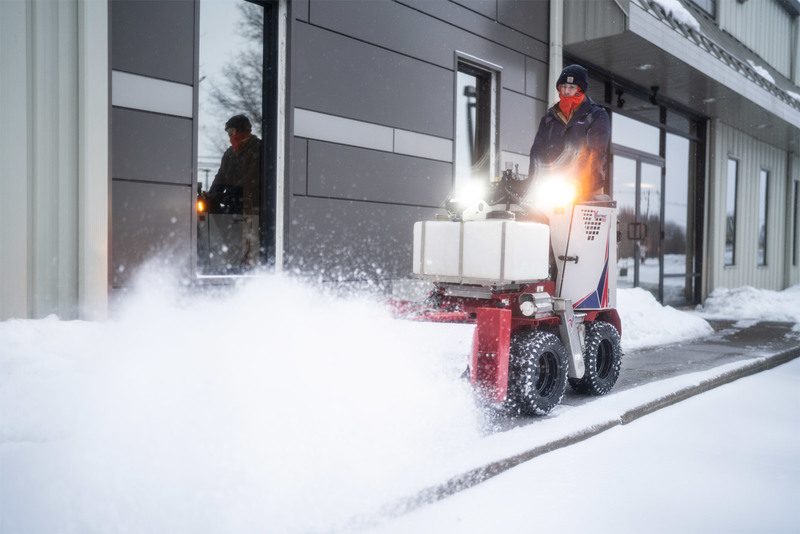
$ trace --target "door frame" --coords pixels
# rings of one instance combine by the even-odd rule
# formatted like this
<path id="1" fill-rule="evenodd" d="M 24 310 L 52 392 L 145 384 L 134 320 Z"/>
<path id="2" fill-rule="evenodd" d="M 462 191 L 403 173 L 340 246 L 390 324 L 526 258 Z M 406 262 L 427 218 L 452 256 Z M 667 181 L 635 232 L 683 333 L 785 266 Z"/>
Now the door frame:
<path id="1" fill-rule="evenodd" d="M 614 193 L 614 156 L 619 156 L 636 162 L 634 215 L 635 223 L 641 224 L 641 195 L 642 163 L 660 167 L 659 194 L 659 218 L 658 239 L 659 243 L 658 252 L 659 269 L 658 278 L 658 301 L 663 303 L 664 290 L 663 240 L 665 236 L 664 227 L 664 221 L 665 197 L 664 192 L 666 176 L 666 163 L 665 158 L 617 144 L 611 144 L 609 168 L 611 193 Z M 634 260 L 634 274 L 633 287 L 640 287 L 639 272 L 640 264 Z M 635 239 L 634 244 L 634 258 L 639 258 L 641 239 Z M 620 229 L 621 235 L 626 233 L 626 229 Z"/>

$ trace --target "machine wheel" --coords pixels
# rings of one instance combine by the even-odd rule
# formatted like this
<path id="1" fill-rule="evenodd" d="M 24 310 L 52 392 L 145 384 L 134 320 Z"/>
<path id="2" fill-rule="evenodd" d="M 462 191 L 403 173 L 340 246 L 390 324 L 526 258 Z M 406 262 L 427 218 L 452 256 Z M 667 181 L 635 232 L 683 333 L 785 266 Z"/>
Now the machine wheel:
<path id="1" fill-rule="evenodd" d="M 587 325 L 585 335 L 584 352 L 585 374 L 581 379 L 569 378 L 569 383 L 574 390 L 580 393 L 594 395 L 603 395 L 609 392 L 617 381 L 619 375 L 623 353 L 619 334 L 614 326 L 604 321 L 596 321 Z"/>
<path id="2" fill-rule="evenodd" d="M 524 415 L 545 415 L 561 402 L 566 389 L 568 366 L 566 351 L 559 337 L 551 333 L 539 331 L 530 331 L 517 334 L 511 339 L 509 369 L 509 405 L 513 412 Z"/>

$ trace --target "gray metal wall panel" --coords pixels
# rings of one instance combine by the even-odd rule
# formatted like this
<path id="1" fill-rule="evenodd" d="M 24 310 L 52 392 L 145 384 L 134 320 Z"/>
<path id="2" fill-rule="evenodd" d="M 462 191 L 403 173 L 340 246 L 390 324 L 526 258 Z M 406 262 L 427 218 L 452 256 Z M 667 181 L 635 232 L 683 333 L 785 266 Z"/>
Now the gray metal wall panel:
<path id="1" fill-rule="evenodd" d="M 335 280 L 394 279 L 411 277 L 412 235 L 414 221 L 432 219 L 438 210 L 350 201 L 339 201 L 295 196 L 291 203 L 292 221 L 292 233 L 286 249 L 286 268 Z"/>
<path id="2" fill-rule="evenodd" d="M 308 193 L 312 196 L 369 201 L 374 202 L 436 207 L 443 205 L 452 188 L 452 164 L 316 141 L 310 141 L 308 153 Z"/>
<path id="3" fill-rule="evenodd" d="M 413 4 L 416 9 L 410 9 L 402 4 L 385 1 L 368 2 L 321 2 L 312 4 L 310 19 L 315 26 L 324 27 L 369 43 L 452 70 L 454 66 L 454 51 L 459 51 L 501 66 L 503 70 L 502 83 L 505 87 L 521 92 L 525 91 L 525 53 L 546 62 L 548 49 L 541 42 L 522 35 L 506 26 L 449 2 L 426 2 Z"/>
<path id="4" fill-rule="evenodd" d="M 476 12 L 493 20 L 497 18 L 497 0 L 452 0 L 454 3 Z"/>
<path id="5" fill-rule="evenodd" d="M 521 154 L 528 154 L 538 127 L 538 122 L 546 110 L 547 105 L 541 102 L 510 91 L 504 91 L 502 97 L 502 105 L 500 110 L 502 127 L 500 131 L 500 149 Z M 519 170 L 523 173 L 527 173 L 527 168 Z"/>
<path id="6" fill-rule="evenodd" d="M 289 4 L 293 18 L 303 21 L 307 22 L 309 14 L 309 0 L 291 0 Z"/>
<path id="7" fill-rule="evenodd" d="M 305 139 L 295 137 L 292 142 L 291 183 L 291 195 L 300 195 L 304 196 L 308 194 L 307 180 L 308 162 L 308 145 L 309 141 Z"/>
<path id="8" fill-rule="evenodd" d="M 549 53 L 548 44 L 549 36 L 547 32 L 536 35 L 536 28 L 527 28 L 523 31 L 516 31 L 508 26 L 509 20 L 499 20 L 505 4 L 509 0 L 499 0 L 498 5 L 498 19 L 492 20 L 471 12 L 452 2 L 446 1 L 414 0 L 401 0 L 401 3 L 409 6 L 416 10 L 431 16 L 438 20 L 462 29 L 462 30 L 512 50 L 517 51 L 535 58 L 546 59 Z M 548 21 L 547 0 L 520 1 L 520 13 L 527 12 L 539 13 L 544 5 L 544 23 L 546 28 Z"/>
<path id="9" fill-rule="evenodd" d="M 112 285 L 118 287 L 131 283 L 131 276 L 139 271 L 142 265 L 152 259 L 157 265 L 187 277 L 191 271 L 192 249 L 192 212 L 193 190 L 186 186 L 147 184 L 114 180 L 112 184 Z"/>
<path id="10" fill-rule="evenodd" d="M 520 32 L 545 42 L 549 42 L 549 8 L 550 0 L 498 0 L 498 21 Z"/>
<path id="11" fill-rule="evenodd" d="M 111 137 L 112 161 L 112 178 L 150 181 L 192 185 L 192 163 L 193 145 L 192 120 L 114 107 L 112 111 L 112 133 Z"/>
<path id="12" fill-rule="evenodd" d="M 536 98 L 546 102 L 547 100 L 549 78 L 548 66 L 546 61 L 541 61 L 531 58 L 526 58 L 526 69 L 525 94 Z"/>
<path id="13" fill-rule="evenodd" d="M 194 84 L 194 15 L 195 3 L 191 0 L 171 0 L 167 2 L 155 0 L 141 0 L 133 1 L 111 0 L 110 7 L 111 29 L 111 65 L 113 69 L 189 84 Z"/>
<path id="14" fill-rule="evenodd" d="M 452 116 L 453 76 L 451 71 L 425 63 L 334 33 L 301 23 L 295 26 L 295 48 L 293 52 L 292 68 L 293 104 L 298 107 L 448 138 L 452 138 L 453 120 Z"/>

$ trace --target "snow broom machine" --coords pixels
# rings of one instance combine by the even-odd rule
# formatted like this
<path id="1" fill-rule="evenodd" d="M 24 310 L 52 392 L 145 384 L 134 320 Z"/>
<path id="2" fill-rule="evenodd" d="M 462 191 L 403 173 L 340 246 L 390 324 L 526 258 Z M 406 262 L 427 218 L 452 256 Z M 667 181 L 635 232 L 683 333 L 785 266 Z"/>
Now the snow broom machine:
<path id="1" fill-rule="evenodd" d="M 475 324 L 469 379 L 481 399 L 518 415 L 544 415 L 560 404 L 568 383 L 577 393 L 600 396 L 610 391 L 619 376 L 622 355 L 620 318 L 616 310 L 616 201 L 583 201 L 578 184 L 556 178 L 540 180 L 523 197 L 517 173 L 509 168 L 475 201 L 448 200 L 445 214 L 437 216 L 436 220 L 416 222 L 413 229 L 413 275 L 434 285 L 430 295 L 422 302 L 394 301 L 397 314 L 410 320 Z"/>

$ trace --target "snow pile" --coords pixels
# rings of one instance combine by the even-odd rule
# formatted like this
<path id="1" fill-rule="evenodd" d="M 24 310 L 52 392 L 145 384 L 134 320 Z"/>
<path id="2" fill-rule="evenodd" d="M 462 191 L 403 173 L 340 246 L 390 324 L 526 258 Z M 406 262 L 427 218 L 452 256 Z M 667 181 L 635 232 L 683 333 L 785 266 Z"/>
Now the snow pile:
<path id="1" fill-rule="evenodd" d="M 782 291 L 766 290 L 745 286 L 736 289 L 718 288 L 714 290 L 702 306 L 698 306 L 695 312 L 698 316 L 711 319 L 738 319 L 741 325 L 764 320 L 780 321 L 798 323 L 796 328 L 800 327 L 800 286 L 793 286 Z"/>
<path id="2" fill-rule="evenodd" d="M 618 290 L 617 297 L 617 307 L 622 321 L 622 346 L 625 351 L 676 342 L 680 342 L 711 334 L 714 329 L 703 319 L 668 306 L 662 306 L 649 291 L 639 288 L 630 289 Z"/>
<path id="3" fill-rule="evenodd" d="M 751 68 L 756 71 L 756 73 L 771 83 L 776 84 L 774 79 L 768 70 L 752 61 L 752 60 L 748 59 L 747 61 Z"/>
<path id="4" fill-rule="evenodd" d="M 654 0 L 654 3 L 658 4 L 664 11 L 667 15 L 672 17 L 675 21 L 688 27 L 696 31 L 700 32 L 700 26 L 698 22 L 680 2 L 679 0 Z"/>
<path id="5" fill-rule="evenodd" d="M 187 300 L 175 306 L 175 296 L 159 289 L 135 297 L 118 320 L 105 323 L 63 322 L 56 319 L 0 322 L 0 467 L 0 530 L 13 532 L 274 532 L 346 531 L 348 524 L 438 477 L 437 466 L 446 458 L 479 439 L 479 419 L 470 388 L 454 372 L 471 340 L 471 331 L 447 333 L 456 346 L 442 347 L 441 333 L 425 325 L 393 320 L 381 307 L 358 298 L 332 298 L 283 277 L 270 277 L 247 284 L 230 297 Z"/>

